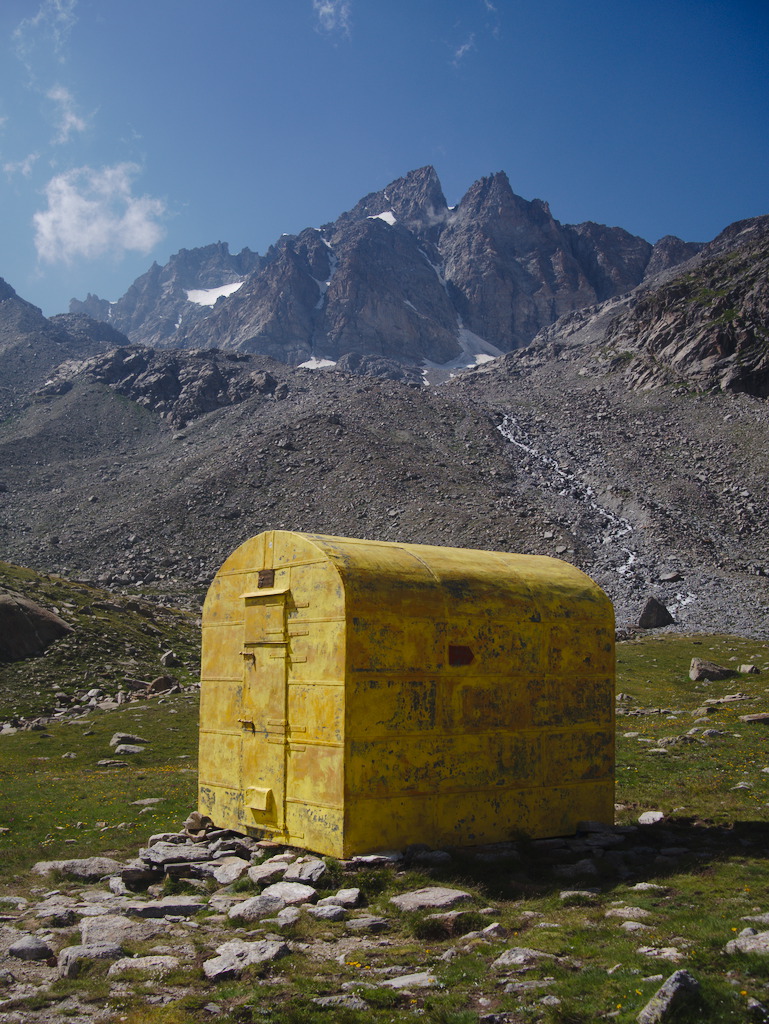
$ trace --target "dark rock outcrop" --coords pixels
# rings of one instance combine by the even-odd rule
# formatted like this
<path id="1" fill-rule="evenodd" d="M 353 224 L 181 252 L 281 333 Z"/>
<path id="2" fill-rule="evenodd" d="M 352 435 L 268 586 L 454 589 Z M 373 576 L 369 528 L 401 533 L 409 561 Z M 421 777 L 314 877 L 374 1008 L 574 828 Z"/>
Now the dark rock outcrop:
<path id="1" fill-rule="evenodd" d="M 104 349 L 128 341 L 125 337 L 106 325 L 87 316 L 46 318 L 40 309 L 20 297 L 8 283 L 0 277 L 0 418 L 25 402 L 29 393 L 42 385 L 58 365 L 69 359 L 81 359 Z"/>
<path id="2" fill-rule="evenodd" d="M 700 388 L 716 387 L 726 391 L 743 392 L 760 397 L 769 397 L 769 217 L 761 217 L 731 225 L 700 252 L 696 265 L 687 264 L 687 270 L 636 299 L 628 311 L 614 320 L 606 335 L 606 342 L 628 361 L 627 373 L 636 387 L 653 387 L 672 382 L 692 382 Z"/>
<path id="3" fill-rule="evenodd" d="M 183 427 L 205 414 L 229 405 L 238 404 L 253 394 L 276 398 L 277 382 L 269 372 L 262 370 L 253 371 L 237 353 L 214 350 L 184 352 L 148 349 L 137 345 L 112 350 L 106 355 L 63 367 L 60 376 L 49 383 L 46 390 L 62 394 L 74 378 L 84 376 L 107 385 L 117 393 L 158 414 L 177 427 Z"/>
<path id="4" fill-rule="evenodd" d="M 654 597 L 650 597 L 645 605 L 638 622 L 639 628 L 648 629 L 660 628 L 674 623 L 674 619 L 665 605 Z"/>
<path id="5" fill-rule="evenodd" d="M 72 632 L 72 627 L 53 612 L 18 594 L 3 590 L 0 594 L 0 661 L 14 661 L 41 654 L 48 646 L 58 639 Z"/>

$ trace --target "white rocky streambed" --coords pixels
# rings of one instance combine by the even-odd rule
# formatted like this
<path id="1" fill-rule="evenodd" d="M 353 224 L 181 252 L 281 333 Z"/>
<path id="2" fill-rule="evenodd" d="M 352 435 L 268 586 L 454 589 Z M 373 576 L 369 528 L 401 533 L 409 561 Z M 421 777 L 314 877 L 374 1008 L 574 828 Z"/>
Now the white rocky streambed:
<path id="1" fill-rule="evenodd" d="M 588 521 L 599 554 L 593 566 L 585 567 L 607 591 L 613 599 L 641 601 L 643 595 L 651 595 L 660 580 L 665 581 L 665 575 L 643 549 L 638 533 L 628 518 L 619 514 L 599 500 L 593 488 L 583 481 L 584 467 L 567 468 L 532 438 L 515 414 L 507 413 L 498 426 L 500 434 L 527 457 L 517 461 L 518 469 L 529 476 L 535 488 L 548 490 L 576 505 L 570 514 L 573 519 L 580 518 L 580 527 L 583 534 Z M 695 601 L 697 597 L 690 591 L 676 591 L 666 603 L 668 610 L 673 614 Z M 569 558 L 568 544 L 562 543 L 554 548 L 554 555 Z"/>

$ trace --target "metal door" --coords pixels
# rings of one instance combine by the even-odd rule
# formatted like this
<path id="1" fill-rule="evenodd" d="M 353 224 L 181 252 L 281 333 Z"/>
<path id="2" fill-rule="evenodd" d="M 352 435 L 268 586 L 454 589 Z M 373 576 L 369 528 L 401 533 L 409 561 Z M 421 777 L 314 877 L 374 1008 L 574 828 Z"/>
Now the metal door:
<path id="1" fill-rule="evenodd" d="M 281 833 L 285 826 L 285 798 L 287 711 L 287 635 L 286 608 L 287 592 L 270 589 L 245 595 L 243 660 L 244 668 L 242 716 L 239 720 L 241 728 L 240 787 L 244 797 L 244 825 Z"/>

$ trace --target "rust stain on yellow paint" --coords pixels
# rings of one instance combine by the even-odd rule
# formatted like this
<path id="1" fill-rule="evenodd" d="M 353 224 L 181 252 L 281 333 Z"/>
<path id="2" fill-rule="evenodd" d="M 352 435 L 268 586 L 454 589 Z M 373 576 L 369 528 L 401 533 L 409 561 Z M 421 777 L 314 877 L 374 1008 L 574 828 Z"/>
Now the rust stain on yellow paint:
<path id="1" fill-rule="evenodd" d="M 199 808 L 219 826 L 341 857 L 414 843 L 467 845 L 505 840 L 524 833 L 537 838 L 571 833 L 582 818 L 612 822 L 614 797 L 614 617 L 611 602 L 596 584 L 573 566 L 553 558 L 269 531 L 248 540 L 229 557 L 215 577 L 204 605 L 201 696 Z"/>

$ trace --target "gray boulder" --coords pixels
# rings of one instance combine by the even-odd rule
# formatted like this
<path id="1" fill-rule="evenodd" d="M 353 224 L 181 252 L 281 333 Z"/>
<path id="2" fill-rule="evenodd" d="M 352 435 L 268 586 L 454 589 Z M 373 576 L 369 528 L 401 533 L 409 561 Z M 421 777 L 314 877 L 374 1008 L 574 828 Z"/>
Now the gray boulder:
<path id="1" fill-rule="evenodd" d="M 318 906 L 336 905 L 348 908 L 353 908 L 358 906 L 361 901 L 361 890 L 358 888 L 347 888 L 341 889 L 336 893 L 318 900 Z"/>
<path id="2" fill-rule="evenodd" d="M 258 920 L 278 914 L 286 905 L 286 901 L 275 895 L 271 895 L 263 894 L 243 900 L 231 907 L 226 915 L 232 920 L 247 922 Z"/>
<path id="3" fill-rule="evenodd" d="M 390 902 L 399 909 L 405 911 L 417 910 L 425 908 L 448 908 L 458 903 L 472 898 L 470 894 L 465 891 L 442 887 L 427 887 L 391 897 Z"/>
<path id="4" fill-rule="evenodd" d="M 0 594 L 0 661 L 13 661 L 35 656 L 40 654 L 54 641 L 72 632 L 72 627 L 57 615 L 17 593 L 3 590 Z"/>
<path id="5" fill-rule="evenodd" d="M 759 932 L 752 928 L 746 928 L 734 939 L 728 942 L 725 947 L 725 952 L 730 953 L 743 953 L 760 954 L 765 955 L 769 954 L 769 931 Z"/>
<path id="6" fill-rule="evenodd" d="M 317 900 L 317 892 L 313 887 L 299 882 L 288 882 L 283 881 L 270 885 L 262 891 L 262 897 L 277 897 L 286 905 L 299 905 Z"/>
<path id="7" fill-rule="evenodd" d="M 699 982 L 685 970 L 677 970 L 667 979 L 637 1016 L 638 1024 L 659 1024 L 664 1021 L 676 1019 L 683 1007 L 696 1001 L 700 987 Z"/>
<path id="8" fill-rule="evenodd" d="M 289 953 L 289 947 L 282 941 L 270 940 L 255 942 L 247 942 L 237 939 L 225 943 L 217 948 L 217 956 L 204 962 L 203 969 L 206 976 L 210 981 L 240 976 L 247 967 L 270 962 Z"/>
<path id="9" fill-rule="evenodd" d="M 665 605 L 654 597 L 650 597 L 647 602 L 641 614 L 638 624 L 640 628 L 648 629 L 659 628 L 675 623 L 673 617 Z"/>
<path id="10" fill-rule="evenodd" d="M 125 904 L 123 910 L 127 915 L 141 918 L 188 917 L 195 915 L 206 906 L 206 902 L 203 898 L 196 896 L 171 896 L 151 901 L 133 901 Z"/>
<path id="11" fill-rule="evenodd" d="M 348 911 L 343 907 L 339 905 L 309 906 L 305 906 L 306 912 L 318 920 L 331 921 L 337 921 L 344 920 L 348 915 Z"/>
<path id="12" fill-rule="evenodd" d="M 491 965 L 496 968 L 505 968 L 513 966 L 527 966 L 536 964 L 542 961 L 554 961 L 557 959 L 554 955 L 538 950 L 526 947 L 512 947 L 504 951 Z"/>
<path id="13" fill-rule="evenodd" d="M 364 932 L 375 933 L 387 931 L 390 926 L 387 919 L 379 916 L 371 915 L 363 915 L 346 922 L 346 927 L 348 931 L 355 932 Z"/>
<path id="14" fill-rule="evenodd" d="M 112 748 L 123 744 L 145 744 L 149 741 L 143 738 L 133 734 L 117 732 L 112 737 L 109 744 Z M 150 800 L 138 801 L 133 802 L 137 804 L 142 803 L 158 802 L 160 798 L 150 798 Z"/>
<path id="15" fill-rule="evenodd" d="M 236 881 L 250 869 L 250 861 L 244 859 L 236 856 L 227 856 L 214 861 L 209 869 L 211 874 L 220 885 L 228 885 Z"/>
<path id="16" fill-rule="evenodd" d="M 37 935 L 26 935 L 11 945 L 8 951 L 9 955 L 18 959 L 29 961 L 46 961 L 54 955 L 51 946 Z"/>
<path id="17" fill-rule="evenodd" d="M 87 944 L 65 947 L 60 953 L 58 959 L 58 969 L 61 977 L 75 977 L 79 972 L 82 962 L 90 960 L 116 960 L 123 956 L 123 949 L 118 943 L 101 943 L 99 944 Z"/>
<path id="18" fill-rule="evenodd" d="M 314 885 L 323 877 L 327 870 L 326 864 L 322 860 L 315 858 L 310 858 L 305 860 L 295 862 L 288 866 L 283 877 L 284 881 L 302 882 L 307 884 Z"/>
<path id="19" fill-rule="evenodd" d="M 149 956 L 129 957 L 121 958 L 111 965 L 108 971 L 108 976 L 114 976 L 135 971 L 150 975 L 154 978 L 161 978 L 180 966 L 180 958 L 170 955 L 147 955 Z"/>
<path id="20" fill-rule="evenodd" d="M 66 876 L 87 882 L 97 881 L 106 876 L 120 873 L 125 865 L 111 858 L 105 857 L 91 857 L 93 858 L 50 861 L 37 862 L 32 869 L 32 873 L 44 875 L 56 870 Z"/>
<path id="21" fill-rule="evenodd" d="M 729 678 L 735 675 L 734 671 L 725 667 L 709 661 L 695 657 L 693 657 L 690 664 L 689 677 L 693 682 L 706 680 L 713 681 Z"/>
<path id="22" fill-rule="evenodd" d="M 133 920 L 120 915 L 108 914 L 94 917 L 84 918 L 81 923 L 80 928 L 83 945 L 120 945 L 128 941 L 143 941 L 156 935 L 163 926 L 160 922 L 153 921 Z"/>
<path id="23" fill-rule="evenodd" d="M 272 863 L 268 862 L 263 864 L 253 866 L 248 869 L 248 876 L 256 885 L 268 885 L 283 878 L 288 866 L 286 863 Z"/>

